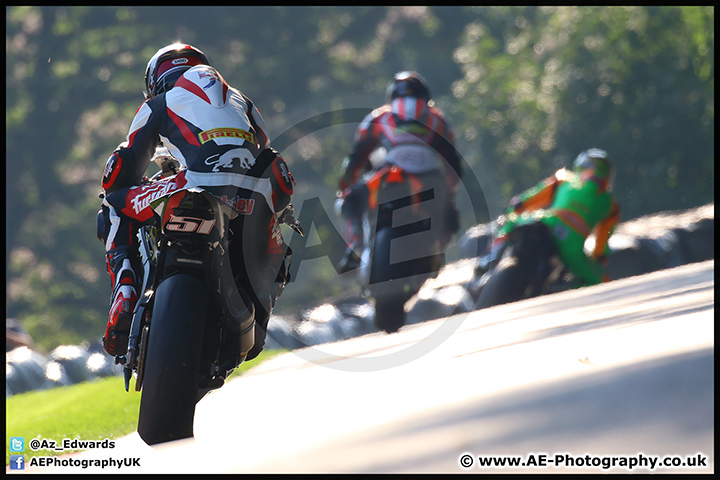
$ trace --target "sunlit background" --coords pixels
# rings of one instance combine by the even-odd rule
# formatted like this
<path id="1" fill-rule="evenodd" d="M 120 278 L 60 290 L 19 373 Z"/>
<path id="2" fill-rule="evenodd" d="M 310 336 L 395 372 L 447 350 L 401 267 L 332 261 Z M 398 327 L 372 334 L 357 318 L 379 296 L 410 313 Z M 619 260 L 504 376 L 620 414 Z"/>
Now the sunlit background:
<path id="1" fill-rule="evenodd" d="M 19 319 L 42 350 L 85 340 L 97 341 L 104 331 L 110 292 L 102 245 L 95 236 L 95 218 L 99 205 L 100 179 L 106 159 L 127 133 L 133 114 L 142 102 L 143 76 L 147 60 L 161 46 L 180 40 L 202 49 L 228 82 L 248 95 L 262 111 L 273 138 L 317 114 L 355 108 L 373 109 L 383 103 L 386 84 L 398 70 L 416 69 L 427 78 L 436 104 L 454 127 L 458 148 L 467 165 L 466 177 L 478 180 L 483 197 L 479 211 L 466 188 L 457 197 L 462 210 L 462 231 L 501 213 L 510 197 L 571 162 L 580 151 L 593 146 L 608 150 L 618 169 L 615 191 L 625 220 L 655 212 L 696 207 L 714 200 L 714 7 L 80 7 L 11 7 L 6 9 L 6 317 Z M 283 153 L 298 183 L 294 204 L 300 213 L 305 200 L 319 198 L 332 221 L 339 223 L 331 208 L 343 159 L 350 151 L 355 124 L 339 122 L 288 143 Z M 339 279 L 328 260 L 321 258 L 308 261 L 278 303 L 278 312 L 321 305 L 322 300 L 355 288 L 349 279 Z"/>

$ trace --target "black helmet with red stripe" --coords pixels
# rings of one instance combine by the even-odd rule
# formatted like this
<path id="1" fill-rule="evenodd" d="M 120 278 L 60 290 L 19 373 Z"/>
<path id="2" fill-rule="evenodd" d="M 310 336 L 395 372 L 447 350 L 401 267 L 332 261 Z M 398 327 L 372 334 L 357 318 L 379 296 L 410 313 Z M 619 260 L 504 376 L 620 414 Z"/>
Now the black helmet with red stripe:
<path id="1" fill-rule="evenodd" d="M 181 43 L 175 43 L 162 48 L 155 53 L 148 63 L 145 74 L 145 94 L 146 98 L 151 98 L 170 89 L 178 78 L 188 69 L 196 65 L 209 65 L 209 61 L 202 51 L 190 45 Z"/>
<path id="2" fill-rule="evenodd" d="M 431 101 L 431 96 L 429 88 L 423 76 L 414 71 L 403 71 L 396 74 L 393 79 L 389 83 L 386 89 L 386 101 L 389 103 L 396 98 L 401 97 L 411 97 L 423 99 L 427 102 Z"/>

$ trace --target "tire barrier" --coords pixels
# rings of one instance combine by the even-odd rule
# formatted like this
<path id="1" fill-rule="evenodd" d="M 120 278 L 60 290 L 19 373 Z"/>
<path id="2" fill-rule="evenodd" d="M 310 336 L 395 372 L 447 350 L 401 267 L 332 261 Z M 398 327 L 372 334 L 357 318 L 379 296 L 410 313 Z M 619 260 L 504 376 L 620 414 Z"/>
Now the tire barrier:
<path id="1" fill-rule="evenodd" d="M 611 250 L 606 270 L 612 279 L 620 279 L 707 260 L 714 259 L 714 202 L 701 207 L 682 211 L 664 212 L 622 222 L 617 227 L 609 243 Z M 32 340 L 15 319 L 6 319 L 6 397 L 14 394 L 72 384 L 110 375 L 121 375 L 121 367 L 113 364 L 113 359 L 104 353 L 100 345 L 59 346 L 46 357 L 32 350 Z M 490 223 L 470 227 L 458 241 L 461 259 L 443 267 L 435 278 L 428 279 L 418 293 L 405 303 L 406 324 L 419 323 L 473 310 L 472 290 L 479 280 L 476 274 L 479 256 L 483 254 L 492 237 Z M 355 297 L 331 301 L 300 312 L 294 316 L 273 316 L 269 322 L 266 349 L 284 348 L 291 350 L 355 337 L 377 331 L 373 324 L 374 314 L 372 304 L 365 299 Z M 588 250 L 594 240 L 590 238 L 586 244 Z"/>

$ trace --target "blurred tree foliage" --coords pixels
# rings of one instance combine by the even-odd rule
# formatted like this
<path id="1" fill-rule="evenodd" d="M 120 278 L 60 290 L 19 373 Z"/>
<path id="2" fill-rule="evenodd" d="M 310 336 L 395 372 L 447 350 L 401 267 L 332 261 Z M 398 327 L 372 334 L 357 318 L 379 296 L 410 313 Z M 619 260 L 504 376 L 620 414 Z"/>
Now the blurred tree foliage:
<path id="1" fill-rule="evenodd" d="M 711 202 L 714 197 L 714 7 L 121 7 L 16 7 L 6 7 L 6 316 L 19 318 L 43 348 L 86 339 L 97 341 L 104 331 L 110 284 L 104 270 L 104 249 L 94 234 L 100 178 L 107 157 L 127 133 L 132 116 L 141 102 L 145 63 L 159 47 L 179 40 L 201 47 L 230 84 L 244 91 L 259 105 L 274 137 L 284 140 L 283 152 L 298 182 L 295 204 L 299 211 L 305 198 L 319 197 L 330 213 L 342 158 L 349 152 L 356 120 L 340 115 L 331 124 L 298 138 L 281 135 L 297 124 L 325 113 L 375 108 L 384 102 L 384 88 L 394 72 L 415 68 L 427 78 L 436 101 L 454 126 L 459 149 L 468 164 L 467 174 L 481 185 L 488 212 L 472 212 L 461 197 L 463 228 L 498 214 L 510 197 L 571 162 L 578 152 L 593 145 L 608 150 L 618 167 L 616 190 L 625 219 L 662 210 L 687 208 Z M 311 305 L 350 288 L 353 279 L 339 280 L 327 261 L 304 264 L 277 307 L 287 310 Z"/>
<path id="2" fill-rule="evenodd" d="M 476 141 L 479 163 L 492 162 L 501 200 L 528 186 L 555 167 L 567 165 L 580 151 L 592 146 L 608 149 L 618 170 L 616 190 L 625 218 L 662 210 L 684 208 L 713 200 L 714 124 L 714 12 L 713 8 L 639 7 L 514 7 L 488 8 L 476 7 L 476 19 L 467 24 L 453 58 L 463 67 L 463 77 L 453 84 L 453 111 L 460 120 L 461 135 Z"/>

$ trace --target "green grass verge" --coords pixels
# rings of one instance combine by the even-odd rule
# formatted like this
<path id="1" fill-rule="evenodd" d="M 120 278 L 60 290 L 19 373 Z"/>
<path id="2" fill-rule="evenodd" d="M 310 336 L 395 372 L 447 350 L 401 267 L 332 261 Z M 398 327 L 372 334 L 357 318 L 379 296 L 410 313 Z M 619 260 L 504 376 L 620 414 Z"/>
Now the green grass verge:
<path id="1" fill-rule="evenodd" d="M 99 440 L 120 438 L 136 430 L 141 394 L 134 391 L 134 385 L 131 381 L 130 393 L 125 392 L 122 377 L 107 377 L 75 385 L 19 394 L 6 398 L 6 466 L 9 465 L 9 437 L 23 437 L 25 441 L 25 455 L 40 456 L 54 456 L 76 451 L 30 450 L 28 445 L 30 440 L 34 438 L 52 440 L 60 444 L 64 439 Z M 232 373 L 230 380 L 238 376 L 269 358 L 285 352 L 283 350 L 262 351 L 256 359 L 242 364 Z"/>

